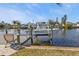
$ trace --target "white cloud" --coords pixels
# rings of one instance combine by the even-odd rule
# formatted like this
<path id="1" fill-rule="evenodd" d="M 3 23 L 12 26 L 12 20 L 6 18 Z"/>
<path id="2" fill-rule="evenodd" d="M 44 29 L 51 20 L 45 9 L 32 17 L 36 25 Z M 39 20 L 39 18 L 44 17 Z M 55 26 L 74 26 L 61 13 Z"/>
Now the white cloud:
<path id="1" fill-rule="evenodd" d="M 40 4 L 32 3 L 28 4 L 25 4 L 26 7 L 30 10 L 35 10 L 40 8 Z"/>
<path id="2" fill-rule="evenodd" d="M 66 5 L 67 8 L 71 8 L 71 5 Z"/>
<path id="3" fill-rule="evenodd" d="M 40 15 L 30 10 L 26 10 L 25 12 L 30 18 L 32 23 L 34 19 L 35 22 L 43 21 L 46 20 L 46 17 Z"/>
<path id="4" fill-rule="evenodd" d="M 6 22 L 10 22 L 14 20 L 18 20 L 23 23 L 26 22 L 25 20 L 30 17 L 27 17 L 25 13 L 19 11 L 14 9 L 8 9 L 2 8 L 4 9 L 0 9 L 0 19 L 5 21 Z"/>
<path id="5" fill-rule="evenodd" d="M 68 4 L 61 4 L 63 5 L 59 8 L 54 9 L 50 9 L 49 12 L 53 14 L 54 13 L 60 15 L 62 15 L 67 14 L 67 15 L 71 14 L 72 10 L 72 5 Z"/>
<path id="6" fill-rule="evenodd" d="M 50 9 L 49 12 L 54 15 L 54 14 L 61 15 L 65 14 L 67 12 L 65 10 L 61 9 Z"/>
<path id="7" fill-rule="evenodd" d="M 72 6 L 72 4 L 63 4 L 63 7 L 66 8 L 71 8 Z"/>
<path id="8" fill-rule="evenodd" d="M 40 5 L 36 3 L 32 3 L 31 5 L 37 7 Z"/>

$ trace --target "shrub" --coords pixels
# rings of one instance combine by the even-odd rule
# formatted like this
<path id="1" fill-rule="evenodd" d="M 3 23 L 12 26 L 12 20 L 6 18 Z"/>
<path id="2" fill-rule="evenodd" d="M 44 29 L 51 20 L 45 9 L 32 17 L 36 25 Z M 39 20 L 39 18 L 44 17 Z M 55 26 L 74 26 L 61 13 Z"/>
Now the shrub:
<path id="1" fill-rule="evenodd" d="M 34 45 L 41 45 L 41 40 L 38 38 L 37 37 L 34 43 Z"/>

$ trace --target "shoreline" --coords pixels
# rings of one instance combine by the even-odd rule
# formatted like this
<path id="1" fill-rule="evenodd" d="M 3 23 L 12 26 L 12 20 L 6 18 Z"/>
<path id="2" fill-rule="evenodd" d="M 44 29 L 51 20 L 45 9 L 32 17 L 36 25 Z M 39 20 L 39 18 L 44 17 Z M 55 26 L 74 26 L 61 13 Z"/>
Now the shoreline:
<path id="1" fill-rule="evenodd" d="M 69 52 L 67 51 L 72 52 L 79 52 L 79 47 L 65 47 L 53 46 L 38 46 L 32 45 L 28 47 L 29 46 L 23 46 L 26 48 L 19 50 L 13 50 L 13 49 L 9 47 L 9 44 L 7 48 L 5 48 L 5 45 L 0 45 L 0 49 L 1 53 L 0 51 L 0 56 L 8 56 L 13 55 L 17 53 L 20 53 L 19 51 L 26 49 L 24 50 L 27 51 L 29 53 L 27 50 L 34 50 L 34 51 L 36 50 L 41 51 L 39 50 L 44 50 L 48 51 L 46 50 L 50 51 L 56 51 L 54 52 L 58 51 L 63 51 L 67 52 L 65 51 Z M 22 53 L 24 52 L 20 52 Z M 53 52 L 49 52 L 51 53 Z M 59 52 L 57 52 L 57 53 L 58 53 Z M 79 56 L 79 53 L 78 54 Z"/>
<path id="2" fill-rule="evenodd" d="M 55 46 L 57 47 L 53 46 L 52 47 L 50 46 L 29 46 L 31 47 L 26 47 L 26 48 L 18 51 L 11 55 L 14 56 L 73 56 L 71 55 L 76 56 L 78 56 L 79 54 L 79 46 L 78 48 L 70 47 L 59 47 Z"/>
<path id="3" fill-rule="evenodd" d="M 37 46 L 33 45 L 29 47 L 26 46 L 25 48 L 28 49 L 43 49 L 56 50 L 66 50 L 75 51 L 79 51 L 79 47 L 68 47 L 56 46 Z"/>

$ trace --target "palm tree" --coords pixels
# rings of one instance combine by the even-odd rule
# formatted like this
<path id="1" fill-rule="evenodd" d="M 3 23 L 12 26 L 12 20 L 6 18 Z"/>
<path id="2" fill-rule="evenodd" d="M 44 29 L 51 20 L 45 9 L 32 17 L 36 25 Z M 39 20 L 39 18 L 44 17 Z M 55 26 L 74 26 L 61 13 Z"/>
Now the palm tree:
<path id="1" fill-rule="evenodd" d="M 62 17 L 62 24 L 64 24 L 64 31 L 68 30 L 67 29 L 67 24 L 66 19 L 67 21 L 67 15 L 64 15 L 64 17 Z"/>
<path id="2" fill-rule="evenodd" d="M 19 45 L 20 43 L 20 31 L 21 23 L 18 21 L 13 21 L 14 27 L 15 28 L 16 28 L 18 33 L 17 37 L 17 41 Z"/>
<path id="3" fill-rule="evenodd" d="M 64 15 L 64 17 L 62 17 L 62 24 L 65 25 L 61 27 L 64 27 L 64 32 L 63 30 L 62 35 L 63 39 L 66 38 L 66 32 L 68 28 L 67 21 L 67 15 Z"/>
<path id="4" fill-rule="evenodd" d="M 67 15 L 64 15 L 65 24 L 64 22 L 65 26 L 65 30 L 67 30 Z"/>

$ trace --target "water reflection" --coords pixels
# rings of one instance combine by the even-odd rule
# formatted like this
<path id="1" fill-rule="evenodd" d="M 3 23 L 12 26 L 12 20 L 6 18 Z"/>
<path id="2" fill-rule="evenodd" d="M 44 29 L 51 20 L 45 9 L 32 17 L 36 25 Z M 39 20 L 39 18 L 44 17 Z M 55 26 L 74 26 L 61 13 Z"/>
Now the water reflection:
<path id="1" fill-rule="evenodd" d="M 79 48 L 79 30 L 77 29 L 73 29 L 71 30 L 66 30 L 68 31 L 60 30 L 54 30 L 53 33 L 53 42 L 52 40 L 53 44 L 53 45 L 58 46 L 74 46 L 74 47 L 78 46 Z M 4 44 L 5 40 L 4 42 L 4 38 L 3 40 L 1 36 L 5 34 L 5 30 L 0 30 L 0 36 L 1 40 L 0 38 L 0 44 L 4 43 L 2 44 Z M 49 37 L 47 36 L 39 36 L 39 39 L 42 41 L 48 41 L 49 39 Z M 28 31 L 24 30 L 20 30 L 20 35 L 28 35 L 30 33 Z M 15 29 L 10 29 L 9 28 L 8 33 L 15 34 L 16 35 L 17 34 L 17 30 Z M 22 41 L 26 40 L 26 36 L 25 38 L 21 37 L 21 41 Z"/>
<path id="2" fill-rule="evenodd" d="M 73 46 L 76 47 L 79 46 L 79 31 L 77 31 L 76 29 L 73 29 L 73 30 L 68 30 L 64 32 L 63 30 L 61 33 L 58 34 L 60 35 L 61 37 L 56 36 L 53 41 L 54 41 L 54 45 L 56 45 L 56 46 Z M 62 33 L 62 34 L 61 33 Z"/>

